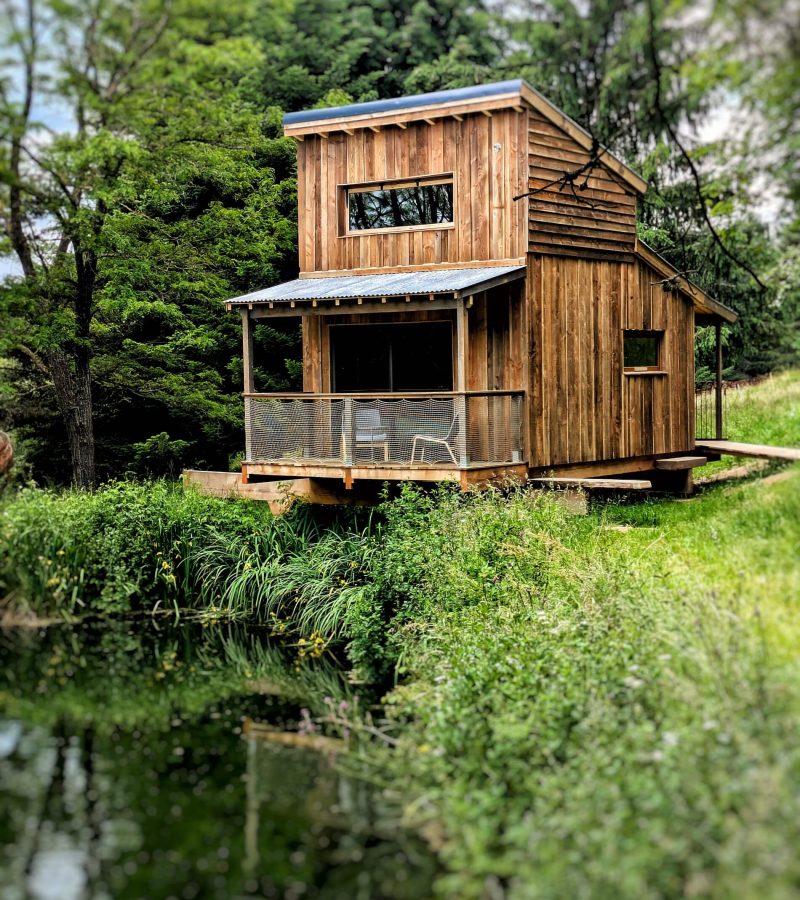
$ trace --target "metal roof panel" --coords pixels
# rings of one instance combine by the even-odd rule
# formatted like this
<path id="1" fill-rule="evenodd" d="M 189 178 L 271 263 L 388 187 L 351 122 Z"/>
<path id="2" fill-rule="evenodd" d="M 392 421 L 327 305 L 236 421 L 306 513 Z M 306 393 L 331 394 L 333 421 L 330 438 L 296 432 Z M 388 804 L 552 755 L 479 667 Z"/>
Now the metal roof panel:
<path id="1" fill-rule="evenodd" d="M 385 112 L 390 112 L 420 107 L 482 99 L 495 96 L 520 92 L 523 83 L 521 79 L 498 82 L 395 98 L 363 102 L 341 106 L 307 110 L 286 113 L 283 118 L 284 125 L 291 125 L 342 117 L 367 115 Z"/>
<path id="2" fill-rule="evenodd" d="M 234 305 L 305 300 L 350 299 L 361 297 L 380 297 L 450 293 L 472 293 L 491 282 L 498 280 L 514 280 L 525 276 L 525 266 L 496 266 L 455 269 L 442 269 L 385 274 L 301 278 L 233 298 L 227 302 Z"/>

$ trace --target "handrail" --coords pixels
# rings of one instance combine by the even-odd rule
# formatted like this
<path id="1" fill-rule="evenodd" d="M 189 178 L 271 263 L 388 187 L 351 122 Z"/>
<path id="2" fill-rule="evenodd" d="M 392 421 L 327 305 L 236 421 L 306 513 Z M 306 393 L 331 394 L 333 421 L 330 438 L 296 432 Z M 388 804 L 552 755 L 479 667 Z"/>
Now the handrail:
<path id="1" fill-rule="evenodd" d="M 298 399 L 313 400 L 317 399 L 338 400 L 350 399 L 367 401 L 372 400 L 434 399 L 443 399 L 465 397 L 524 396 L 525 390 L 517 390 L 467 391 L 462 392 L 454 391 L 379 392 L 371 393 L 325 393 L 303 392 L 274 392 L 270 393 L 250 392 L 245 392 L 241 395 L 246 398 L 265 399 L 278 399 L 293 400 Z"/>

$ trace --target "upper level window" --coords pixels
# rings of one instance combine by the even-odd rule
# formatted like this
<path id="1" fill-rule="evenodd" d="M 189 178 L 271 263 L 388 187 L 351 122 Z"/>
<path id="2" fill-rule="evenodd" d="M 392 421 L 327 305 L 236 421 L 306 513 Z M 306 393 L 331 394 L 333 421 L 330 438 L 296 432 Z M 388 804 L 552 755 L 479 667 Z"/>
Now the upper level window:
<path id="1" fill-rule="evenodd" d="M 410 181 L 374 184 L 347 188 L 348 231 L 406 228 L 447 225 L 454 222 L 453 203 L 453 178 L 439 177 L 435 179 L 422 179 Z"/>
<path id="2" fill-rule="evenodd" d="M 624 335 L 624 371 L 629 372 L 661 371 L 661 344 L 663 332 L 659 331 L 647 331 L 625 330 Z"/>

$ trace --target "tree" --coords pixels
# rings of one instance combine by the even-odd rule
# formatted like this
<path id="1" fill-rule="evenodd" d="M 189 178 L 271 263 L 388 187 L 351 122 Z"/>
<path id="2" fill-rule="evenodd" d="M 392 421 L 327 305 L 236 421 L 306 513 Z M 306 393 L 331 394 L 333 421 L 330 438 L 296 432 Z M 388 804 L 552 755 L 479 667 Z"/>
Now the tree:
<path id="1" fill-rule="evenodd" d="M 481 69 L 500 58 L 500 47 L 491 37 L 491 18 L 481 0 L 469 4 L 461 0 L 343 0 L 268 0 L 263 4 L 259 30 L 265 46 L 265 60 L 259 84 L 262 101 L 290 110 L 315 106 L 334 90 L 357 101 L 394 97 L 409 93 L 478 82 Z"/>
<path id="2" fill-rule="evenodd" d="M 272 282 L 291 269 L 295 248 L 293 146 L 277 136 L 276 114 L 257 111 L 243 98 L 261 60 L 255 41 L 243 35 L 254 14 L 249 4 L 186 0 L 165 4 L 148 0 L 94 0 L 90 3 L 25 0 L 24 7 L 8 0 L 3 8 L 10 49 L 17 53 L 16 69 L 7 74 L 0 99 L 2 216 L 8 243 L 21 264 L 22 277 L 2 293 L 4 324 L 0 354 L 37 372 L 52 388 L 67 435 L 74 484 L 86 488 L 95 481 L 96 394 L 109 421 L 125 421 L 124 442 L 140 444 L 163 432 L 163 422 L 201 423 L 208 443 L 239 426 L 241 403 L 235 395 L 238 334 L 235 322 L 225 314 L 219 301 L 258 282 Z M 54 133 L 36 119 L 37 104 L 55 96 L 67 110 L 69 128 Z"/>

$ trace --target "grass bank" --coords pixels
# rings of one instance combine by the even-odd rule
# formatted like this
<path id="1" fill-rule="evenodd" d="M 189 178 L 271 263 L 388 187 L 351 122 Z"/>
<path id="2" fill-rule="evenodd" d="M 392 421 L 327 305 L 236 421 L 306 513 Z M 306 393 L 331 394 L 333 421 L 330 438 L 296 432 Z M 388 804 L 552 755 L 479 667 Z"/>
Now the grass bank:
<path id="1" fill-rule="evenodd" d="M 186 496 L 168 484 L 108 486 L 90 497 L 30 491 L 8 497 L 2 506 L 0 577 L 3 591 L 40 612 L 77 614 L 169 609 L 205 619 L 258 618 L 294 643 L 301 661 L 339 646 L 360 678 L 394 685 L 385 698 L 386 719 L 375 731 L 392 735 L 391 750 L 376 739 L 359 757 L 388 788 L 401 784 L 407 820 L 425 831 L 447 867 L 437 889 L 443 897 L 791 897 L 800 892 L 800 672 L 794 649 L 800 637 L 800 466 L 772 480 L 713 487 L 691 501 L 660 501 L 597 508 L 587 517 L 572 517 L 548 496 L 522 490 L 461 495 L 445 489 L 425 495 L 409 488 L 374 512 L 349 512 L 322 523 L 301 508 L 276 521 L 259 505 Z M 750 430 L 730 436 L 755 442 L 799 443 L 800 377 L 792 374 L 750 388 L 731 411 L 731 428 L 750 417 Z"/>

